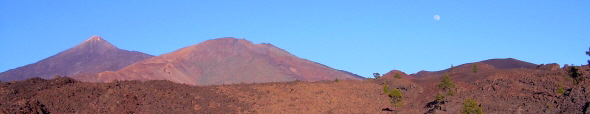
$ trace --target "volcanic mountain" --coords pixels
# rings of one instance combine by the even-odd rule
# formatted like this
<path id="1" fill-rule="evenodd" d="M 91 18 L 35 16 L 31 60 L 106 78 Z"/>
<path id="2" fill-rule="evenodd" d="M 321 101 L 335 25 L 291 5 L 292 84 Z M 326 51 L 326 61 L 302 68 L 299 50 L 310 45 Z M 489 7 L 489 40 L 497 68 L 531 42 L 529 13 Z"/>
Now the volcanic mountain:
<path id="1" fill-rule="evenodd" d="M 138 61 L 153 57 L 153 56 L 144 53 L 132 51 L 128 51 L 119 49 L 100 37 L 101 36 L 92 36 L 92 37 L 78 45 L 55 55 L 32 64 L 31 64 L 13 69 L 0 73 L 0 80 L 4 81 L 15 80 L 23 80 L 29 78 L 38 77 L 47 79 L 52 78 L 56 75 L 67 76 L 71 76 L 81 74 L 97 73 L 107 71 L 116 71 Z"/>
<path id="2" fill-rule="evenodd" d="M 502 59 L 490 59 L 482 61 L 480 61 L 480 63 L 486 65 L 484 66 L 481 65 L 477 67 L 481 67 L 490 66 L 485 68 L 497 69 L 505 69 L 524 68 L 533 68 L 537 66 L 537 64 L 535 64 L 519 60 L 512 58 L 504 58 Z M 413 74 L 409 75 L 415 78 L 422 78 L 427 77 L 431 75 L 437 75 L 442 74 L 449 71 L 450 69 L 451 68 L 439 71 L 421 71 L 415 74 Z M 455 66 L 455 69 L 467 69 L 469 70 L 472 66 L 473 63 L 466 63 L 468 64 L 464 64 L 457 66 Z M 469 67 L 467 68 L 462 68 L 464 67 Z"/>
<path id="3" fill-rule="evenodd" d="M 494 66 L 494 68 L 501 69 L 505 69 L 522 68 L 533 68 L 537 66 L 537 64 L 535 64 L 519 60 L 512 58 L 508 58 L 504 59 L 492 59 L 481 61 L 482 63 L 487 64 Z"/>
<path id="4" fill-rule="evenodd" d="M 255 44 L 249 41 L 243 39 L 229 38 L 220 38 L 209 40 L 195 45 L 186 47 L 176 51 L 149 59 L 135 63 L 127 67 L 115 72 L 104 72 L 96 74 L 76 76 L 75 79 L 93 82 L 109 82 L 115 80 L 169 80 L 175 82 L 196 85 L 226 84 L 239 83 L 251 83 L 274 82 L 300 80 L 305 81 L 312 81 L 342 79 L 362 79 L 362 77 L 346 72 L 337 70 L 321 64 L 297 57 L 284 50 L 267 43 Z"/>

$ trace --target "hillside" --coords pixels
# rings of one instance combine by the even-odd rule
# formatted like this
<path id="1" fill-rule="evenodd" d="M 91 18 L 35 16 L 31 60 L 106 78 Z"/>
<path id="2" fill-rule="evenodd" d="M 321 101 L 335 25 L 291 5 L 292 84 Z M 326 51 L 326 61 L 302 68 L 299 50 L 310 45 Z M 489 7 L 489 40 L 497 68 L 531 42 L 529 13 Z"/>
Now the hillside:
<path id="1" fill-rule="evenodd" d="M 360 81 L 320 82 L 289 82 L 254 84 L 241 84 L 210 86 L 193 86 L 160 80 L 147 81 L 143 82 L 137 81 L 116 81 L 109 83 L 97 83 L 79 82 L 69 78 L 59 78 L 48 80 L 36 78 L 24 81 L 0 83 L 0 111 L 9 113 L 16 112 L 24 112 L 28 113 L 37 112 L 64 113 L 287 113 L 380 113 L 382 107 L 388 107 L 387 97 L 379 94 L 371 94 L 380 91 L 380 85 Z"/>

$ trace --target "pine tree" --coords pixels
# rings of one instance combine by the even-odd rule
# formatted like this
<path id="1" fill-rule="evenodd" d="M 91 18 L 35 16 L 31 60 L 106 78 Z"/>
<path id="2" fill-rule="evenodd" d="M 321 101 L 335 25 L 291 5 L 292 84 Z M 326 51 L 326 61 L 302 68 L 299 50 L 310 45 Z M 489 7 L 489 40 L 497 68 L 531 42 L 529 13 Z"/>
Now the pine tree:
<path id="1" fill-rule="evenodd" d="M 463 110 L 460 112 L 463 114 L 483 114 L 482 108 L 477 101 L 473 100 L 469 98 L 463 102 Z"/>
<path id="2" fill-rule="evenodd" d="M 451 81 L 449 76 L 446 74 L 445 73 L 443 79 L 439 85 L 438 83 L 438 88 L 444 91 L 451 90 L 449 89 L 455 88 L 455 84 Z"/>
<path id="3" fill-rule="evenodd" d="M 573 79 L 573 81 L 574 85 L 578 85 L 579 83 L 579 82 L 583 81 L 583 78 L 579 77 L 582 75 L 579 73 L 579 69 L 576 67 L 572 65 L 573 66 L 570 66 L 569 74 Z"/>
<path id="4" fill-rule="evenodd" d="M 373 73 L 373 74 L 376 80 L 377 79 L 381 77 L 379 73 Z"/>
<path id="5" fill-rule="evenodd" d="M 444 74 L 443 80 L 437 85 L 439 89 L 447 93 L 445 94 L 451 96 L 455 95 L 455 91 L 453 89 L 456 85 L 451 81 L 450 76 L 449 76 L 446 74 Z M 445 101 L 446 103 L 445 95 L 440 93 L 435 96 L 437 103 L 437 105 L 444 104 Z M 445 109 L 446 111 L 446 108 Z"/>

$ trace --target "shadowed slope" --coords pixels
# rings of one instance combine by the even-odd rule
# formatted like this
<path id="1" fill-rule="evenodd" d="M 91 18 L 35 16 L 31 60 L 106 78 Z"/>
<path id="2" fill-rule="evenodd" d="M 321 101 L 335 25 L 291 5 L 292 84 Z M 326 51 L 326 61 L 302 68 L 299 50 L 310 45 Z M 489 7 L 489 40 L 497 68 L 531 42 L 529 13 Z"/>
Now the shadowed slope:
<path id="1" fill-rule="evenodd" d="M 484 64 L 489 65 L 494 69 L 506 69 L 525 68 L 533 68 L 537 66 L 536 64 L 531 63 L 511 58 L 507 58 L 503 59 L 492 59 L 481 61 L 479 62 Z M 449 71 L 450 69 L 451 68 L 443 70 L 437 71 L 421 71 L 415 74 L 411 74 L 410 76 L 417 78 L 422 78 L 427 77 L 433 75 L 439 75 Z M 460 68 L 468 70 L 470 70 L 471 66 L 472 63 L 466 63 L 468 64 L 464 64 L 457 66 L 455 66 L 455 69 Z M 462 67 L 466 67 L 467 68 L 462 68 Z"/>
<path id="2" fill-rule="evenodd" d="M 220 39 L 209 40 L 196 45 L 186 47 L 176 51 L 133 64 L 116 72 L 107 72 L 91 75 L 86 75 L 75 77 L 80 80 L 95 82 L 109 82 L 113 80 L 168 80 L 176 82 L 197 85 L 222 84 L 239 83 L 243 82 L 248 83 L 270 82 L 300 80 L 309 81 L 343 79 L 361 79 L 356 76 L 351 75 L 311 61 L 299 58 L 285 51 L 270 44 L 253 44 L 245 39 L 225 38 L 218 38 Z"/>
<path id="3" fill-rule="evenodd" d="M 481 61 L 483 63 L 491 65 L 498 69 L 505 69 L 522 68 L 532 68 L 538 66 L 535 64 L 519 60 L 512 58 L 507 58 L 505 59 L 492 59 Z"/>
<path id="4" fill-rule="evenodd" d="M 81 74 L 104 72 L 105 71 L 116 71 L 138 61 L 143 60 L 152 56 L 144 53 L 131 51 L 122 50 L 112 45 L 105 40 L 98 36 L 94 36 L 76 46 L 55 55 L 32 64 L 9 70 L 0 74 L 0 80 L 4 81 L 13 80 L 22 80 L 35 77 L 48 78 L 52 78 L 56 75 L 69 76 Z"/>

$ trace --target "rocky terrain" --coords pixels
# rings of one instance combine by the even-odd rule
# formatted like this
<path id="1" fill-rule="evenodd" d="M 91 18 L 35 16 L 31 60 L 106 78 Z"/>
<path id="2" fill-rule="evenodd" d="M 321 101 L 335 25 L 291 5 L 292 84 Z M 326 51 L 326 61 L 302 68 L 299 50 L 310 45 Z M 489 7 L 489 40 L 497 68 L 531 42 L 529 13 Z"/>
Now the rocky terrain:
<path id="1" fill-rule="evenodd" d="M 52 78 L 56 75 L 69 76 L 102 72 L 107 71 L 115 71 L 142 60 L 153 57 L 153 56 L 144 53 L 132 51 L 122 50 L 114 46 L 105 40 L 98 36 L 92 36 L 92 37 L 76 46 L 52 56 L 32 64 L 31 64 L 13 69 L 0 73 L 0 80 L 4 81 L 19 80 L 24 80 L 29 78 L 38 77 L 48 79 Z"/>
<path id="2" fill-rule="evenodd" d="M 68 78 L 61 77 L 50 80 L 38 78 L 15 82 L 5 82 L 0 84 L 0 111 L 8 113 L 16 113 L 20 112 L 31 113 L 43 112 L 48 113 L 164 113 L 287 113 L 380 113 L 381 109 L 388 106 L 387 96 L 377 94 L 381 90 L 380 85 L 354 80 L 345 80 L 337 82 L 288 82 L 253 84 L 241 84 L 210 86 L 193 86 L 160 80 L 154 81 L 116 81 L 108 83 L 95 83 L 81 82 Z"/>
<path id="3" fill-rule="evenodd" d="M 333 80 L 335 79 L 362 80 L 360 76 L 344 71 L 337 70 L 321 64 L 297 57 L 284 50 L 267 43 L 259 44 L 255 44 L 244 39 L 230 38 L 219 38 L 210 40 L 166 54 L 135 63 L 118 71 L 112 72 L 103 72 L 95 74 L 75 76 L 73 78 L 84 81 L 93 82 L 110 82 L 114 80 L 165 80 L 192 85 L 211 85 L 226 84 L 249 83 L 274 82 L 291 81 L 297 80 L 308 81 Z"/>
<path id="4" fill-rule="evenodd" d="M 452 96 L 447 96 L 444 103 L 437 103 L 434 96 L 442 91 L 437 88 L 442 79 L 442 75 L 434 75 L 423 78 L 413 78 L 400 71 L 394 70 L 377 79 L 328 81 L 308 82 L 295 81 L 247 84 L 238 84 L 203 86 L 194 86 L 161 80 L 143 81 L 115 81 L 107 83 L 96 83 L 82 82 L 66 77 L 59 77 L 49 80 L 35 78 L 23 81 L 9 82 L 0 83 L 0 108 L 1 112 L 14 113 L 22 112 L 29 113 L 39 112 L 60 113 L 460 113 L 464 99 L 475 99 L 483 108 L 484 113 L 587 113 L 590 95 L 588 89 L 590 68 L 586 66 L 575 66 L 578 70 L 579 76 L 575 78 L 571 77 L 571 67 L 552 64 L 531 68 L 498 69 L 493 66 L 480 62 L 471 64 L 465 64 L 454 68 L 446 73 L 455 85 L 456 94 Z M 387 95 L 382 93 L 384 85 L 401 90 L 403 100 L 400 106 L 392 106 Z M 478 72 L 473 72 L 473 64 L 477 64 Z M 400 74 L 401 78 L 394 78 L 395 74 Z"/>
<path id="5" fill-rule="evenodd" d="M 448 101 L 437 110 L 428 104 L 434 103 L 436 94 L 442 91 L 436 87 L 441 81 L 442 75 L 431 76 L 423 79 L 415 80 L 414 82 L 424 88 L 422 93 L 414 97 L 425 98 L 417 101 L 420 107 L 426 105 L 426 108 L 431 108 L 428 112 L 458 113 L 462 108 L 463 101 L 468 98 L 477 100 L 483 108 L 483 112 L 492 113 L 585 113 L 588 106 L 590 94 L 585 88 L 588 88 L 588 76 L 589 70 L 588 66 L 579 67 L 579 73 L 584 74 L 576 80 L 583 80 L 576 85 L 570 73 L 571 67 L 567 66 L 561 68 L 556 64 L 547 65 L 533 68 L 496 69 L 492 66 L 480 62 L 476 63 L 479 69 L 477 73 L 473 72 L 473 64 L 467 64 L 462 67 L 458 67 L 453 70 L 446 73 L 456 85 L 456 95 L 452 96 L 446 96 Z M 564 90 L 563 93 L 558 92 L 560 88 Z"/>

